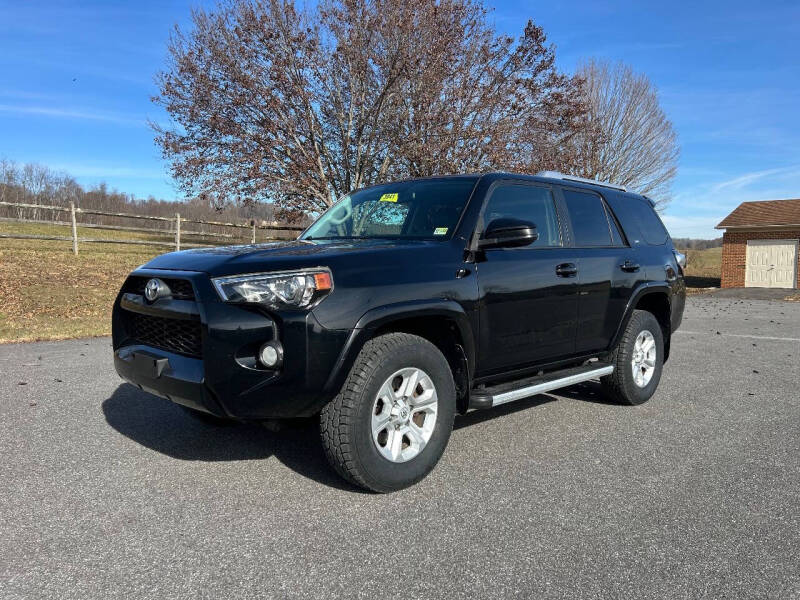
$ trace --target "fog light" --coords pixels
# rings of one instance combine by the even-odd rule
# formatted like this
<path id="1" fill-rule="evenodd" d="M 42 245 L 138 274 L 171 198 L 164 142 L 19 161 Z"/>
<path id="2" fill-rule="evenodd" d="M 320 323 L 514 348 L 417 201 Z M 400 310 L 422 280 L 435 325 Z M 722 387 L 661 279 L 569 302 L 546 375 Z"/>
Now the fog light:
<path id="1" fill-rule="evenodd" d="M 269 368 L 275 368 L 281 365 L 283 358 L 283 352 L 282 345 L 278 342 L 272 341 L 264 344 L 259 351 L 259 361 L 265 366 Z"/>

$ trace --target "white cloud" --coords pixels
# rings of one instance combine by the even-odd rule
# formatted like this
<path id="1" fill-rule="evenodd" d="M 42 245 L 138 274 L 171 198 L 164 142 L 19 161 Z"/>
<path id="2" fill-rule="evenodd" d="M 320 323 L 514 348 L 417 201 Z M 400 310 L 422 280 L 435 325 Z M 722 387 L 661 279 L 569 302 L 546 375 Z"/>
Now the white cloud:
<path id="1" fill-rule="evenodd" d="M 144 119 L 136 119 L 125 116 L 112 113 L 56 108 L 40 106 L 21 106 L 5 104 L 0 104 L 0 112 L 21 115 L 37 115 L 56 118 L 67 119 L 89 120 L 109 122 L 126 125 L 144 126 L 146 123 Z"/>
<path id="2" fill-rule="evenodd" d="M 62 163 L 51 166 L 55 170 L 62 171 L 76 178 L 96 179 L 100 180 L 112 178 L 153 179 L 167 179 L 169 178 L 167 173 L 157 169 L 145 169 L 125 166 L 113 165 L 83 164 L 76 164 Z"/>
<path id="3" fill-rule="evenodd" d="M 711 194 L 718 194 L 724 191 L 732 192 L 741 190 L 758 181 L 764 178 L 772 176 L 780 176 L 784 177 L 800 176 L 800 166 L 793 166 L 789 167 L 769 169 L 747 173 L 725 181 L 715 184 L 711 189 Z"/>
<path id="4" fill-rule="evenodd" d="M 742 202 L 762 200 L 769 200 L 800 197 L 800 164 L 794 164 L 735 175 L 719 176 L 681 189 L 667 208 L 662 218 L 674 237 L 714 238 L 721 236 L 721 231 L 713 229 L 721 221 Z"/>
<path id="5" fill-rule="evenodd" d="M 15 89 L 6 89 L 0 89 L 0 97 L 4 98 L 8 98 L 30 100 L 40 100 L 52 101 L 58 98 L 52 94 L 48 94 L 39 92 Z"/>
<path id="6" fill-rule="evenodd" d="M 722 218 L 712 217 L 690 216 L 681 216 L 664 214 L 662 219 L 670 234 L 674 238 L 680 238 L 711 239 L 722 236 L 722 231 L 715 231 L 714 228 Z"/>

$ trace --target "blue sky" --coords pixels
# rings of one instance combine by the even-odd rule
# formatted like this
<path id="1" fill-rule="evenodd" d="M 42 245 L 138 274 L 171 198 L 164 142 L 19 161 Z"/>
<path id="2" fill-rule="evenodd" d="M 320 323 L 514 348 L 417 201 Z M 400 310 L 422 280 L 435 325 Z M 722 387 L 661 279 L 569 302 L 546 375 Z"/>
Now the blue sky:
<path id="1" fill-rule="evenodd" d="M 713 226 L 740 202 L 747 200 L 800 197 L 800 2 L 521 2 L 495 1 L 492 17 L 498 30 L 518 35 L 528 17 L 544 27 L 550 41 L 556 45 L 560 68 L 571 72 L 583 58 L 594 56 L 623 61 L 647 75 L 659 89 L 663 106 L 676 127 L 682 151 L 674 198 L 664 217 L 673 236 L 716 237 Z M 89 1 L 75 2 L 0 0 L 0 156 L 22 162 L 38 162 L 70 173 L 88 187 L 105 180 L 111 187 L 140 196 L 179 197 L 145 121 L 166 118 L 148 99 L 156 92 L 152 77 L 164 64 L 166 42 L 174 23 L 187 24 L 192 7 L 212 2 L 139 0 L 135 2 Z"/>

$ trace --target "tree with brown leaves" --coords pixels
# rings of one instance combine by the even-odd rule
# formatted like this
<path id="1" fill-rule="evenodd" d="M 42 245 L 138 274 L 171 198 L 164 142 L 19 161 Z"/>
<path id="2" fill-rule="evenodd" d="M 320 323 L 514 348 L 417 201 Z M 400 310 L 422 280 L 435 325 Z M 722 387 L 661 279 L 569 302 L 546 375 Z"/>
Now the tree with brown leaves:
<path id="1" fill-rule="evenodd" d="M 301 12 L 291 0 L 231 0 L 213 12 L 194 11 L 191 31 L 175 30 L 169 45 L 169 65 L 159 76 L 159 94 L 154 99 L 173 118 L 170 127 L 155 126 L 157 141 L 187 195 L 208 194 L 218 202 L 267 200 L 296 211 L 319 212 L 349 190 L 389 179 L 494 169 L 533 171 L 570 165 L 575 144 L 568 143 L 578 130 L 585 110 L 578 80 L 558 72 L 542 29 L 530 21 L 519 39 L 498 35 L 488 23 L 484 6 L 473 0 L 323 0 L 314 12 Z"/>

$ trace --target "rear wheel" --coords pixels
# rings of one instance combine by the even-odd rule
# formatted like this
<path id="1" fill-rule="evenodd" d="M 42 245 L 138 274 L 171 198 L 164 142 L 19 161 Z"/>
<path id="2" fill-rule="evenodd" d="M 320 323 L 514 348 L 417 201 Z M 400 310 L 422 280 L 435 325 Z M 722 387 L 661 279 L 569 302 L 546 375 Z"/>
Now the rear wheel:
<path id="1" fill-rule="evenodd" d="M 425 338 L 403 333 L 393 333 L 377 337 L 367 342 L 355 362 L 341 391 L 322 411 L 320 424 L 322 441 L 329 461 L 340 475 L 354 484 L 378 492 L 390 492 L 412 485 L 423 478 L 435 467 L 445 448 L 451 432 L 455 413 L 455 388 L 449 365 L 440 351 Z"/>
<path id="2" fill-rule="evenodd" d="M 600 379 L 604 390 L 608 397 L 621 404 L 636 405 L 646 402 L 654 394 L 660 380 L 663 364 L 663 334 L 659 323 L 652 313 L 641 310 L 635 310 L 618 345 L 613 352 L 611 361 L 615 368 L 612 374 Z"/>

